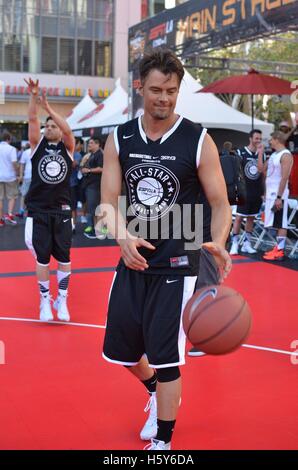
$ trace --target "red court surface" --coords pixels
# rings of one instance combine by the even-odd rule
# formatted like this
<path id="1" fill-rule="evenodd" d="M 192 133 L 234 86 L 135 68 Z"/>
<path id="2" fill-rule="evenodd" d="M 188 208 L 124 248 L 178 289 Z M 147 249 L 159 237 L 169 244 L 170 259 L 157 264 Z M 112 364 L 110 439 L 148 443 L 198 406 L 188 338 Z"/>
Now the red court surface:
<path id="1" fill-rule="evenodd" d="M 28 252 L 0 252 L 0 340 L 5 347 L 5 364 L 0 365 L 0 449 L 142 449 L 145 444 L 139 439 L 138 434 L 146 418 L 143 412 L 147 397 L 144 387 L 122 367 L 107 363 L 101 357 L 101 352 L 109 290 L 113 274 L 111 268 L 116 265 L 119 251 L 116 247 L 73 249 L 73 270 L 83 270 L 74 274 L 71 279 L 69 301 L 71 324 L 56 323 L 46 324 L 38 321 L 38 292 L 34 275 L 25 275 L 34 271 L 34 262 Z M 183 377 L 183 397 L 173 440 L 172 449 L 298 449 L 298 402 L 297 397 L 298 371 L 291 343 L 298 339 L 297 286 L 298 275 L 296 271 L 265 263 L 254 261 L 235 265 L 226 284 L 241 292 L 250 304 L 253 314 L 253 328 L 245 346 L 234 353 L 220 357 L 187 358 L 187 365 L 181 368 Z M 101 272 L 83 272 L 91 268 L 100 268 Z M 52 285 L 57 287 L 54 274 L 51 278 Z"/>

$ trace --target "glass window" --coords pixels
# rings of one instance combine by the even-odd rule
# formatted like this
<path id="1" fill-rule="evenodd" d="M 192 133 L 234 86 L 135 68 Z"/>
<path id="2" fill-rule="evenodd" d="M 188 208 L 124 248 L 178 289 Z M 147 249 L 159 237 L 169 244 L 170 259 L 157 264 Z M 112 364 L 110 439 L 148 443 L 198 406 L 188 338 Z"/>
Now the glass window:
<path id="1" fill-rule="evenodd" d="M 42 69 L 41 71 L 45 73 L 57 73 L 57 38 L 51 38 L 43 37 L 42 40 Z"/>
<path id="2" fill-rule="evenodd" d="M 74 74 L 74 49 L 75 41 L 72 39 L 60 39 L 60 58 L 59 71 L 60 73 L 69 74 Z"/>
<path id="3" fill-rule="evenodd" d="M 8 38 L 4 36 L 4 70 L 11 71 L 21 71 L 21 42 L 14 37 L 10 37 L 10 35 Z"/>
<path id="4" fill-rule="evenodd" d="M 44 1 L 41 1 L 41 13 L 46 16 L 57 16 L 58 14 L 58 10 L 59 0 L 48 0 Z"/>
<path id="5" fill-rule="evenodd" d="M 40 40 L 38 36 L 27 35 L 23 39 L 23 70 L 26 72 L 35 73 L 39 73 L 41 69 L 40 64 Z"/>
<path id="6" fill-rule="evenodd" d="M 60 14 L 66 16 L 74 16 L 75 14 L 75 0 L 60 0 Z"/>
<path id="7" fill-rule="evenodd" d="M 58 32 L 58 17 L 48 16 L 50 17 L 42 16 L 41 23 L 41 32 L 43 36 L 53 36 L 53 35 L 57 36 Z"/>
<path id="8" fill-rule="evenodd" d="M 112 41 L 112 24 L 102 21 L 95 21 L 94 26 L 94 38 L 99 41 Z"/>
<path id="9" fill-rule="evenodd" d="M 81 18 L 78 18 L 77 32 L 78 36 L 78 37 L 85 38 L 92 38 L 93 25 L 93 21 L 91 19 L 89 20 Z"/>
<path id="10" fill-rule="evenodd" d="M 92 41 L 90 40 L 78 40 L 78 75 L 92 75 Z"/>
<path id="11" fill-rule="evenodd" d="M 14 2 L 8 2 L 2 10 L 1 15 L 1 20 L 3 14 L 3 20 L 4 32 L 8 35 L 14 35 L 20 37 L 22 33 L 23 17 L 22 4 L 22 0 L 17 0 Z"/>
<path id="12" fill-rule="evenodd" d="M 92 18 L 94 17 L 93 6 L 93 0 L 77 0 L 77 11 L 78 19 L 81 18 Z"/>
<path id="13" fill-rule="evenodd" d="M 95 18 L 100 19 L 102 19 L 106 21 L 112 21 L 113 15 L 113 0 L 95 0 Z"/>
<path id="14" fill-rule="evenodd" d="M 95 42 L 95 76 L 104 77 L 112 77 L 112 48 L 111 43 Z"/>
<path id="15" fill-rule="evenodd" d="M 60 17 L 59 21 L 60 21 L 59 31 L 61 36 L 70 37 L 74 38 L 75 36 L 75 17 Z"/>
<path id="16" fill-rule="evenodd" d="M 27 10 L 26 14 L 24 15 L 23 28 L 23 34 L 35 35 L 39 35 L 40 29 L 40 17 L 38 13 L 33 10 L 29 9 L 31 10 Z"/>

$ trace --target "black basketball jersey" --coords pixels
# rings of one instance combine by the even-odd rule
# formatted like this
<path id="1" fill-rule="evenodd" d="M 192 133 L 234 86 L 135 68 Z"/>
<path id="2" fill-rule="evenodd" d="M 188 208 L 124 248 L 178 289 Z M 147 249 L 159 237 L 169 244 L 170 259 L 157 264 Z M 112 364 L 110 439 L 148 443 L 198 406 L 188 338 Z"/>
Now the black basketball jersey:
<path id="1" fill-rule="evenodd" d="M 185 244 L 190 243 L 195 239 L 190 236 L 191 231 L 195 231 L 195 222 L 200 218 L 196 216 L 195 205 L 199 203 L 199 196 L 201 188 L 197 173 L 202 143 L 206 130 L 184 118 L 180 117 L 169 131 L 160 139 L 154 142 L 147 138 L 142 126 L 141 116 L 116 128 L 114 134 L 114 140 L 119 155 L 119 159 L 125 184 L 129 209 L 127 213 L 128 230 L 131 234 L 131 225 L 135 228 L 135 233 L 149 242 L 157 248 L 153 251 L 145 248 L 139 249 L 140 254 L 146 258 L 149 266 L 145 273 L 156 274 L 168 274 L 197 275 L 199 258 L 197 245 L 186 248 Z M 189 209 L 184 210 L 187 204 Z M 186 220 L 182 226 L 182 220 Z M 188 226 L 187 231 L 184 224 Z"/>
<path id="2" fill-rule="evenodd" d="M 263 180 L 262 173 L 259 173 L 257 166 L 258 162 L 258 154 L 251 151 L 247 146 L 238 150 L 238 154 L 241 158 L 242 165 L 245 179 L 247 194 L 247 199 L 251 200 L 259 198 L 263 193 Z"/>
<path id="3" fill-rule="evenodd" d="M 44 136 L 32 154 L 31 160 L 32 164 L 32 178 L 30 187 L 25 199 L 26 206 L 30 212 L 48 212 L 65 214 L 69 214 L 71 210 L 70 183 L 70 178 L 72 170 L 72 159 L 65 146 L 62 140 L 56 144 L 51 144 Z"/>

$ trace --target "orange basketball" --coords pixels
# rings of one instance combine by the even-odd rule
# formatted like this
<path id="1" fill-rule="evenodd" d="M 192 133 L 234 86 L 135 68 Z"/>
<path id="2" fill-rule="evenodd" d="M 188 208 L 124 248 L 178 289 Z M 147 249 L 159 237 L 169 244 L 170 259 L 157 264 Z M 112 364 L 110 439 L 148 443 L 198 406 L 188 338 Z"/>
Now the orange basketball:
<path id="1" fill-rule="evenodd" d="M 236 291 L 228 287 L 213 285 L 197 290 L 187 304 L 183 313 L 183 325 L 185 333 L 191 344 L 199 350 L 212 355 L 226 354 L 235 350 L 242 345 L 249 333 L 252 321 L 251 311 L 245 299 Z"/>

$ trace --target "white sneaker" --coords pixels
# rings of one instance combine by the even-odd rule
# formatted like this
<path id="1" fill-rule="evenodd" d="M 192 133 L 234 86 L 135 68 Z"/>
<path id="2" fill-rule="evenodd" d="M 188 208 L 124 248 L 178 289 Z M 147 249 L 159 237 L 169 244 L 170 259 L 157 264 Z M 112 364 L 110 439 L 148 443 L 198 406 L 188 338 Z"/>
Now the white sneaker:
<path id="1" fill-rule="evenodd" d="M 53 305 L 55 309 L 56 311 L 57 309 L 57 316 L 59 320 L 68 322 L 69 320 L 70 322 L 70 316 L 67 305 L 67 295 L 63 295 L 59 294 Z"/>
<path id="2" fill-rule="evenodd" d="M 231 248 L 229 253 L 231 254 L 229 255 L 237 255 L 238 253 L 238 243 L 237 241 L 233 241 L 232 244 Z"/>
<path id="3" fill-rule="evenodd" d="M 207 354 L 203 352 L 194 347 L 190 349 L 187 354 L 189 355 L 187 356 L 196 357 L 200 357 L 205 355 Z"/>
<path id="4" fill-rule="evenodd" d="M 254 254 L 257 253 L 257 250 L 254 249 L 248 241 L 245 241 L 242 246 L 241 251 L 242 252 L 250 254 Z"/>
<path id="5" fill-rule="evenodd" d="M 149 411 L 149 415 L 147 420 L 143 428 L 140 433 L 140 438 L 143 440 L 149 440 L 155 438 L 157 434 L 157 408 L 156 393 L 152 393 L 152 394 L 149 399 L 144 410 L 145 412 Z"/>
<path id="6" fill-rule="evenodd" d="M 144 447 L 144 450 L 171 450 L 171 442 L 167 443 L 167 444 L 163 441 L 155 439 L 151 439 L 151 443 Z"/>
<path id="7" fill-rule="evenodd" d="M 49 294 L 45 295 L 46 296 L 41 295 L 40 306 L 40 320 L 44 322 L 52 321 L 54 317 L 53 316 L 51 306 L 51 297 Z"/>

